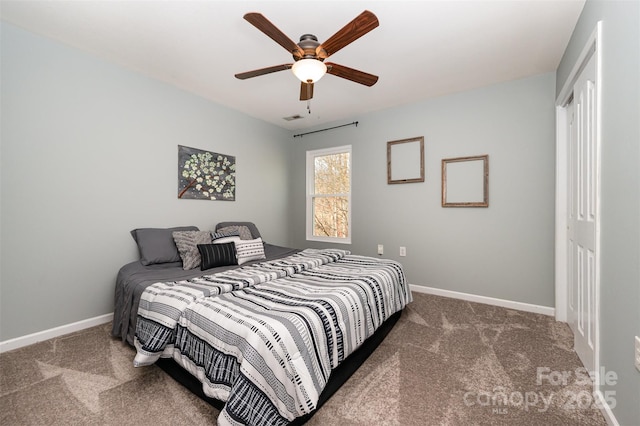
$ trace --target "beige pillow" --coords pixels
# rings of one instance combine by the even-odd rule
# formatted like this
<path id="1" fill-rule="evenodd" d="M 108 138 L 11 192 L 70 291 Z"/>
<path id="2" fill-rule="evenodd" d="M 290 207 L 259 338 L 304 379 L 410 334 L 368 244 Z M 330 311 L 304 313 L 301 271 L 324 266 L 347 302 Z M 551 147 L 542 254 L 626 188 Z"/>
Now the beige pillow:
<path id="1" fill-rule="evenodd" d="M 201 261 L 201 257 L 197 245 L 200 244 L 211 244 L 212 240 L 210 231 L 179 231 L 171 233 L 183 263 L 183 269 L 186 270 L 192 269 L 200 267 Z"/>

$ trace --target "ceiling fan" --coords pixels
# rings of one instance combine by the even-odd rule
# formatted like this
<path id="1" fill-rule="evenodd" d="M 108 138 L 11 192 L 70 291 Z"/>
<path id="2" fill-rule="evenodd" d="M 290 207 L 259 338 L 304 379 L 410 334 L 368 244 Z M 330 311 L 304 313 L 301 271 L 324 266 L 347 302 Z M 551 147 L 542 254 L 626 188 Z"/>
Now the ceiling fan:
<path id="1" fill-rule="evenodd" d="M 341 65 L 323 61 L 328 57 L 369 32 L 379 25 L 378 19 L 372 12 L 365 10 L 322 44 L 319 43 L 316 36 L 311 34 L 305 34 L 300 37 L 300 42 L 296 43 L 283 33 L 260 13 L 246 13 L 243 18 L 250 23 L 292 54 L 294 60 L 294 64 L 283 64 L 236 74 L 235 77 L 242 80 L 284 70 L 292 69 L 293 73 L 301 80 L 300 100 L 310 100 L 313 96 L 314 84 L 326 73 L 368 86 L 374 85 L 378 81 L 378 76 L 367 73 Z"/>

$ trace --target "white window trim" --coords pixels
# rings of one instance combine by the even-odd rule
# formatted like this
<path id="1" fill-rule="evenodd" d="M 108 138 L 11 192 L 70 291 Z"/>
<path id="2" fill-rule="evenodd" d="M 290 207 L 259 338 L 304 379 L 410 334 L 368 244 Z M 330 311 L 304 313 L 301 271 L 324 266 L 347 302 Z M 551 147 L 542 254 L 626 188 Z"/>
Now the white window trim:
<path id="1" fill-rule="evenodd" d="M 316 241 L 341 244 L 351 244 L 352 230 L 352 224 L 351 219 L 352 207 L 351 198 L 353 174 L 353 166 L 352 145 L 346 145 L 344 146 L 307 151 L 306 158 L 306 239 L 309 241 Z M 341 153 L 349 153 L 350 169 L 349 194 L 344 194 L 347 200 L 349 206 L 348 215 L 348 237 L 344 238 L 313 236 L 313 207 L 314 187 L 315 157 Z M 342 194 L 322 194 L 325 195 L 344 195 Z"/>

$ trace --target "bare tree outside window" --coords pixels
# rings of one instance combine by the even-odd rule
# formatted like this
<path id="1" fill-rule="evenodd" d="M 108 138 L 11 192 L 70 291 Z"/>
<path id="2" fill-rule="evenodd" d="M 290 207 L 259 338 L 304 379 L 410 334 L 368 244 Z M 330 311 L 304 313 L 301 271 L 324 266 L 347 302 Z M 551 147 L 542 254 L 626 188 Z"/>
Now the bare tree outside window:
<path id="1" fill-rule="evenodd" d="M 350 242 L 350 206 L 351 170 L 350 146 L 342 149 L 334 149 L 332 154 L 321 151 L 317 153 L 311 153 L 308 164 L 314 170 L 309 170 L 312 181 L 310 205 L 312 217 L 312 237 L 346 240 L 342 242 Z"/>

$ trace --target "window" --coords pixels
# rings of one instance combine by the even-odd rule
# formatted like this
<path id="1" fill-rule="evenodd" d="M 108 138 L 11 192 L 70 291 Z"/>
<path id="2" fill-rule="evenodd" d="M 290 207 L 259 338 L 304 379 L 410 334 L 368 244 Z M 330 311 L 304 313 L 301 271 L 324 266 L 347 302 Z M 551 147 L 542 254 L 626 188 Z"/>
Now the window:
<path id="1" fill-rule="evenodd" d="M 351 244 L 351 146 L 340 147 L 320 150 L 308 151 L 306 164 L 307 174 L 307 223 L 306 228 L 307 240 Z"/>

